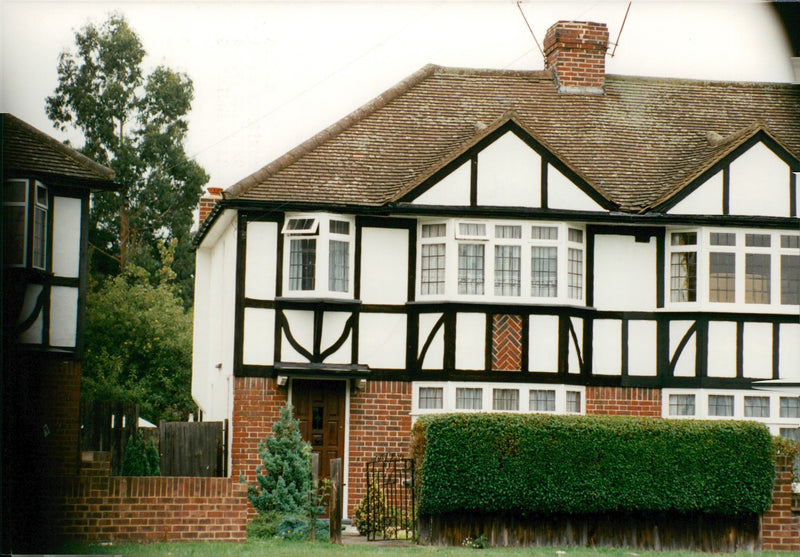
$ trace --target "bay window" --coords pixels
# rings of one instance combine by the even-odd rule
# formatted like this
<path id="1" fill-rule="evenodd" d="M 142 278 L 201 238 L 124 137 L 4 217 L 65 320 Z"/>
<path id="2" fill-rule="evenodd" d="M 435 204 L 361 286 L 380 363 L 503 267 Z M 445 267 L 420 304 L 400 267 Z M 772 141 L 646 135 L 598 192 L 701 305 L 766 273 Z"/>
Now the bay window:
<path id="1" fill-rule="evenodd" d="M 668 234 L 668 248 L 667 269 L 670 303 L 679 304 L 693 302 L 715 304 L 790 305 L 800 304 L 800 234 L 775 231 L 730 231 L 702 228 L 689 231 L 676 231 Z"/>
<path id="2" fill-rule="evenodd" d="M 528 302 L 532 299 L 545 299 L 549 304 L 558 300 L 578 304 L 584 299 L 585 285 L 584 230 L 564 224 L 534 224 L 517 221 L 476 222 L 448 219 L 443 222 L 420 223 L 418 261 L 420 271 L 418 287 L 420 296 L 442 296 L 490 299 L 503 302 L 510 301 Z"/>

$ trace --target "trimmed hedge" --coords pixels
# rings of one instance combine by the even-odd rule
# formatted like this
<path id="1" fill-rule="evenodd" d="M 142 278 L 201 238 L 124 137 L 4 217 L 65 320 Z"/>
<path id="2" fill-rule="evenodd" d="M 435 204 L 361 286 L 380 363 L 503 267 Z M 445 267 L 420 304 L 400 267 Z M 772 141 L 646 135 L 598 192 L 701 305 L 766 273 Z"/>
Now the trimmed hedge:
<path id="1" fill-rule="evenodd" d="M 591 514 L 622 511 L 725 514 L 764 513 L 770 506 L 774 474 L 773 440 L 766 426 L 754 422 L 674 420 L 605 416 L 575 416 L 492 414 L 485 413 L 426 416 L 415 423 L 413 443 L 418 459 L 421 455 L 420 514 L 440 514 L 456 512 L 487 512 Z"/>

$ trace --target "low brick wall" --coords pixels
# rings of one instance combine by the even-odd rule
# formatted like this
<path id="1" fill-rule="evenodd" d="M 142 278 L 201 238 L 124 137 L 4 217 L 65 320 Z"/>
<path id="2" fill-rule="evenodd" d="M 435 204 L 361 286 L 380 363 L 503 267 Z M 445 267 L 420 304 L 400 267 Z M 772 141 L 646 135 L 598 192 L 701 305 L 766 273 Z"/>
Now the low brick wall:
<path id="1" fill-rule="evenodd" d="M 762 516 L 761 540 L 763 550 L 800 551 L 800 516 L 792 511 L 792 481 L 793 457 L 782 455 L 778 455 L 776 466 L 776 476 L 773 491 L 773 498 L 771 508 Z"/>
<path id="2" fill-rule="evenodd" d="M 53 532 L 58 538 L 91 542 L 131 542 L 188 540 L 245 541 L 248 506 L 246 486 L 227 478 L 147 477 L 110 477 L 106 455 L 102 453 L 89 453 L 84 455 L 84 467 L 80 476 L 58 478 L 53 488 L 55 506 Z"/>

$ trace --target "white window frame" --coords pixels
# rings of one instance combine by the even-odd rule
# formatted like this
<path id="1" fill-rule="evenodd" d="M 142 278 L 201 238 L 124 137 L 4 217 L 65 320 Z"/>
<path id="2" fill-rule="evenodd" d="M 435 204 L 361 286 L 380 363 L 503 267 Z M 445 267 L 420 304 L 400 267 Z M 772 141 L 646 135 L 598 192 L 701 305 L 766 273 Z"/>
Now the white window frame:
<path id="1" fill-rule="evenodd" d="M 294 213 L 286 215 L 282 232 L 284 245 L 283 264 L 283 296 L 301 298 L 313 297 L 346 299 L 352 298 L 354 290 L 355 224 L 355 219 L 351 216 L 323 213 Z M 316 239 L 314 279 L 314 289 L 304 290 L 290 290 L 291 240 Z M 331 248 L 331 241 L 348 242 L 346 291 L 332 290 L 330 282 Z M 331 232 L 331 221 L 340 221 L 348 223 L 349 229 L 347 234 Z M 290 223 L 308 219 L 310 224 L 300 229 L 290 229 Z"/>
<path id="2" fill-rule="evenodd" d="M 578 306 L 585 305 L 586 287 L 586 233 L 584 224 L 568 222 L 536 221 L 497 219 L 476 220 L 454 218 L 440 219 L 420 219 L 418 223 L 417 254 L 417 299 L 422 301 L 456 300 L 473 302 L 522 303 L 535 303 Z M 479 244 L 484 246 L 483 294 L 460 294 L 458 286 L 459 248 L 460 244 Z M 519 246 L 520 258 L 520 295 L 495 293 L 496 266 L 495 261 L 495 249 L 499 246 Z M 556 249 L 556 296 L 532 295 L 532 247 L 552 247 Z M 439 294 L 423 294 L 422 277 L 422 247 L 431 244 L 443 244 L 445 248 L 445 274 L 444 287 Z M 569 297 L 568 271 L 569 267 L 568 255 L 569 249 L 581 250 L 582 258 L 580 271 L 581 277 L 581 297 L 574 299 Z M 512 226 L 520 228 L 522 238 L 497 238 L 497 226 Z M 532 227 L 556 228 L 558 238 L 548 239 L 533 238 Z M 445 225 L 445 235 L 441 237 L 422 237 L 422 227 L 426 225 Z M 485 226 L 485 234 L 459 234 L 459 224 L 481 224 Z M 569 228 L 579 230 L 582 234 L 582 241 L 577 243 L 568 239 Z"/>
<path id="3" fill-rule="evenodd" d="M 800 255 L 800 248 L 781 248 L 781 236 L 800 236 L 798 230 L 776 229 L 748 229 L 724 227 L 677 227 L 666 229 L 666 251 L 664 273 L 665 291 L 665 310 L 677 310 L 739 312 L 745 311 L 767 313 L 797 312 L 799 304 L 783 304 L 781 298 L 781 255 Z M 732 253 L 735 258 L 735 272 L 734 281 L 735 297 L 733 302 L 712 302 L 710 296 L 710 253 Z M 696 301 L 672 301 L 671 294 L 672 271 L 671 266 L 672 254 L 680 252 L 696 252 Z M 761 303 L 747 302 L 746 260 L 748 254 L 760 254 L 769 255 L 770 261 L 769 303 Z M 671 245 L 671 237 L 672 233 L 697 233 L 697 245 Z M 711 233 L 735 234 L 735 246 L 710 245 Z M 746 237 L 753 234 L 758 235 L 767 235 L 771 238 L 769 247 L 746 246 Z"/>
<path id="4" fill-rule="evenodd" d="M 12 178 L 4 181 L 3 187 L 7 188 L 10 183 L 20 184 L 24 193 L 24 200 L 7 201 L 3 198 L 3 210 L 5 214 L 5 207 L 15 207 L 22 208 L 24 217 L 23 222 L 24 230 L 22 236 L 22 261 L 12 263 L 6 262 L 7 267 L 30 268 L 45 271 L 49 271 L 49 256 L 51 227 L 50 226 L 50 214 L 52 202 L 49 188 L 39 180 Z M 38 245 L 35 241 L 36 227 L 40 219 L 36 216 L 41 213 L 43 221 L 43 230 L 41 258 L 40 264 L 35 261 L 35 251 Z M 39 196 L 40 190 L 44 196 L 44 202 L 40 201 Z"/>

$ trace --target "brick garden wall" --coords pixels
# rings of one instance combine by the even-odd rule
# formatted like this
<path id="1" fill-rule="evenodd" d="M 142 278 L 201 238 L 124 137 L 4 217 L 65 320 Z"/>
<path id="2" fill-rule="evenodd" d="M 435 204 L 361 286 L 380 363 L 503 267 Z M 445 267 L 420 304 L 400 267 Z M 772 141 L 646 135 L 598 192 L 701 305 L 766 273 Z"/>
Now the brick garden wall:
<path id="1" fill-rule="evenodd" d="M 80 476 L 57 478 L 52 493 L 55 503 L 52 535 L 57 538 L 91 542 L 115 541 L 134 542 L 196 540 L 241 542 L 246 540 L 246 525 L 249 504 L 246 497 L 246 487 L 235 480 L 226 478 L 132 477 L 109 477 L 110 465 L 107 453 L 85 453 L 85 467 Z"/>
<path id="2" fill-rule="evenodd" d="M 785 455 L 779 455 L 776 464 L 776 475 L 773 492 L 773 498 L 771 508 L 762 516 L 761 535 L 762 549 L 769 550 L 800 551 L 800 515 L 792 513 L 792 478 L 793 458 Z"/>

